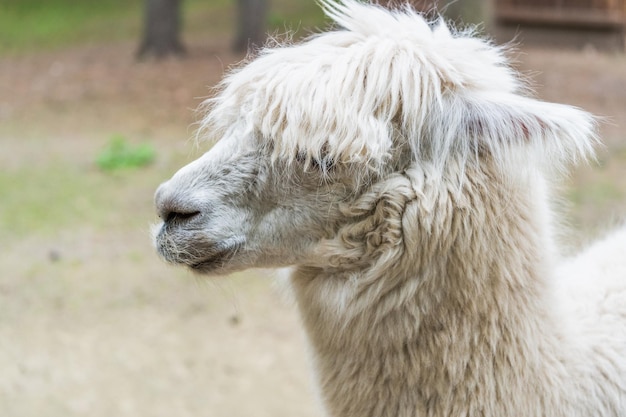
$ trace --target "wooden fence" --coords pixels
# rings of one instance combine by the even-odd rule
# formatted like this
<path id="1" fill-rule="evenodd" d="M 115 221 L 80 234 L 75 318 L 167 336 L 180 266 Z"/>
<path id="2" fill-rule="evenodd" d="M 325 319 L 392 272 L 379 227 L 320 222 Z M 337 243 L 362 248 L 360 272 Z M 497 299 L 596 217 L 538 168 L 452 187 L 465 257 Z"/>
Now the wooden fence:
<path id="1" fill-rule="evenodd" d="M 626 0 L 495 0 L 495 16 L 497 21 L 501 23 L 512 23 L 540 25 L 606 29 L 623 29 L 626 25 Z"/>

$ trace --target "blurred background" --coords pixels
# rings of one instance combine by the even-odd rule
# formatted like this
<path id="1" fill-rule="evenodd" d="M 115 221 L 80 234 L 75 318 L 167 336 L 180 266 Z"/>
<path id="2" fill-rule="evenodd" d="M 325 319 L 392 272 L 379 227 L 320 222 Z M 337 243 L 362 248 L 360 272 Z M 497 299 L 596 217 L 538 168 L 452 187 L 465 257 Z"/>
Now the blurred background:
<path id="1" fill-rule="evenodd" d="M 156 220 L 151 199 L 159 183 L 204 151 L 193 146 L 195 109 L 228 68 L 244 58 L 245 51 L 263 43 L 267 31 L 280 40 L 292 32 L 296 39 L 328 25 L 314 0 L 0 0 L 0 416 L 177 416 L 280 417 L 317 415 L 304 343 L 295 310 L 272 286 L 271 271 L 254 271 L 206 281 L 180 269 L 168 267 L 157 258 L 150 242 L 150 224 Z M 562 223 L 571 231 L 563 234 L 563 243 L 572 251 L 626 217 L 626 57 L 624 53 L 625 2 L 617 0 L 459 0 L 450 4 L 439 2 L 436 9 L 458 25 L 479 24 L 478 30 L 499 42 L 516 41 L 511 57 L 542 99 L 576 105 L 605 118 L 600 130 L 604 144 L 596 161 L 574 170 L 564 181 L 558 201 Z M 432 14 L 433 4 L 414 0 L 414 6 Z"/>

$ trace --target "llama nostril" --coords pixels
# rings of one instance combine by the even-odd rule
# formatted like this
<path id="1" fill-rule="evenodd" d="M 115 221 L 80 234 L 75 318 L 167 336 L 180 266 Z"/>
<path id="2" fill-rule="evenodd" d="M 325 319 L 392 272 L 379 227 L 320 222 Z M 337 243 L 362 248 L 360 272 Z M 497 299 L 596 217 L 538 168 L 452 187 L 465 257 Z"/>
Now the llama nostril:
<path id="1" fill-rule="evenodd" d="M 168 192 L 168 190 L 165 183 L 159 187 L 155 195 L 155 204 L 158 216 L 167 224 L 187 222 L 201 214 L 201 212 L 195 204 L 189 202 L 188 199 L 183 199 L 174 193 Z"/>
<path id="2" fill-rule="evenodd" d="M 200 211 L 180 212 L 172 211 L 162 216 L 165 223 L 184 222 L 188 221 L 200 214 Z"/>

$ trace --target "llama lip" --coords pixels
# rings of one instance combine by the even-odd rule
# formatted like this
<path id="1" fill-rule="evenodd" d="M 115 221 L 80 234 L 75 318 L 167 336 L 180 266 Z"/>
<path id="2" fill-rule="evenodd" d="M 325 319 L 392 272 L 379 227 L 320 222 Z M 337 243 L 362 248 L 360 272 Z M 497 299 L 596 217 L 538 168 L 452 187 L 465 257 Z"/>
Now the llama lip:
<path id="1" fill-rule="evenodd" d="M 230 260 L 241 247 L 243 243 L 237 239 L 228 239 L 230 240 L 218 244 L 214 251 L 203 259 L 198 262 L 191 263 L 189 266 L 192 270 L 200 272 L 207 272 L 223 266 Z"/>
<path id="2" fill-rule="evenodd" d="M 230 251 L 221 251 L 197 263 L 194 263 L 188 266 L 193 270 L 203 272 L 217 268 L 223 266 L 229 257 L 235 251 Z"/>

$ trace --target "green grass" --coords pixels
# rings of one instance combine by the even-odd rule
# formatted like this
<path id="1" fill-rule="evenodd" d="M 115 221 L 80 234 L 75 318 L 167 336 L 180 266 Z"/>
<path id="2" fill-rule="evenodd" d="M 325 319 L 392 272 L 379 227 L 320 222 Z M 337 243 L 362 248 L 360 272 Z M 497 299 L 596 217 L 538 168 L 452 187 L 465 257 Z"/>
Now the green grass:
<path id="1" fill-rule="evenodd" d="M 140 27 L 141 5 L 140 1 L 108 0 L 0 0 L 0 55 L 14 54 L 36 50 L 54 49 L 65 45 L 91 41 L 124 39 L 138 36 Z"/>
<path id="2" fill-rule="evenodd" d="M 88 42 L 105 42 L 134 39 L 139 42 L 143 21 L 143 0 L 0 0 L 0 55 L 26 53 L 32 51 L 52 49 Z M 216 14 L 232 1 L 228 0 L 185 0 L 183 12 L 185 18 L 184 27 L 189 18 L 201 12 L 208 16 Z"/>
<path id="3" fill-rule="evenodd" d="M 159 168 L 154 166 L 140 170 L 121 170 L 106 174 L 95 167 L 84 164 L 73 164 L 66 161 L 51 161 L 46 164 L 34 167 L 28 166 L 15 170 L 0 172 L 0 240 L 19 238 L 34 234 L 41 236 L 52 236 L 60 232 L 88 227 L 93 230 L 126 230 L 134 228 L 145 229 L 153 213 L 152 200 L 154 191 L 160 182 L 172 173 L 173 167 Z M 176 166 L 183 164 L 176 159 Z"/>
<path id="4" fill-rule="evenodd" d="M 80 168 L 59 163 L 53 163 L 34 169 L 28 166 L 18 170 L 9 172 L 0 172 L 0 193 L 3 197 L 2 208 L 0 212 L 0 228 L 4 235 L 22 236 L 34 232 L 45 235 L 68 228 L 75 224 L 102 224 L 105 216 L 104 209 L 112 205 L 107 200 L 109 196 L 107 182 L 107 178 L 94 172 L 84 172 Z"/>
<path id="5" fill-rule="evenodd" d="M 124 40 L 135 40 L 139 43 L 142 28 L 143 12 L 143 0 L 0 0 L 0 56 L 21 54 L 34 51 L 55 49 L 88 42 L 101 43 Z M 192 33 L 224 34 L 230 36 L 234 32 L 235 0 L 184 0 L 183 5 L 183 36 Z M 270 3 L 268 15 L 268 31 L 275 32 L 295 31 L 299 34 L 307 34 L 311 28 L 323 25 L 323 14 L 315 2 L 311 0 L 275 0 Z"/>

